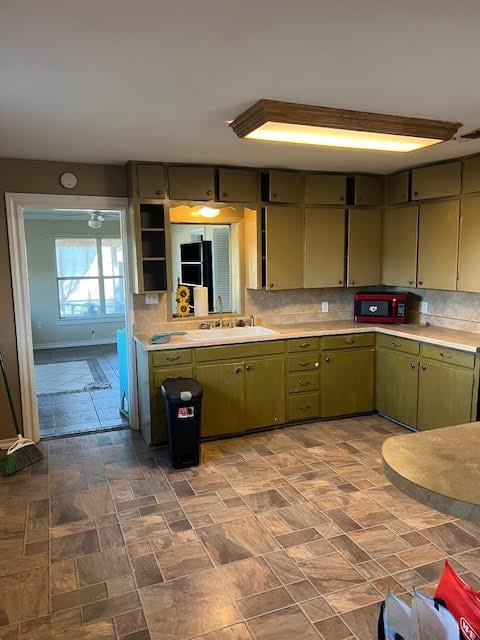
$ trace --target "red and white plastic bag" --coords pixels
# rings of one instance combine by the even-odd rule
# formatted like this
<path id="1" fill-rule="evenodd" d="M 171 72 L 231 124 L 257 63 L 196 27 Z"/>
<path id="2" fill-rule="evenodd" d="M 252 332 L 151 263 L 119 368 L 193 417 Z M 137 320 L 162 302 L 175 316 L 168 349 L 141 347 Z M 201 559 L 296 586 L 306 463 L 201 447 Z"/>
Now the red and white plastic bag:
<path id="1" fill-rule="evenodd" d="M 435 598 L 444 602 L 448 609 L 458 621 L 463 640 L 480 640 L 480 592 L 476 591 L 469 585 L 457 574 L 448 560 L 445 563 L 445 568 L 435 594 Z"/>

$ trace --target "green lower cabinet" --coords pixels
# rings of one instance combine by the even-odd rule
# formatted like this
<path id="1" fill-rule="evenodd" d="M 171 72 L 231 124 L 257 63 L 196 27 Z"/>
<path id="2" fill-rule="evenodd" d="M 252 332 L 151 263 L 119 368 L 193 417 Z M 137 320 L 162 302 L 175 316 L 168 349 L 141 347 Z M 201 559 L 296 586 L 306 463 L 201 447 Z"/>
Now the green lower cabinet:
<path id="1" fill-rule="evenodd" d="M 321 412 L 320 394 L 318 393 L 298 394 L 293 394 L 288 397 L 288 421 L 292 422 L 305 420 L 319 417 Z"/>
<path id="2" fill-rule="evenodd" d="M 376 355 L 376 408 L 380 413 L 413 427 L 417 425 L 417 414 L 419 363 L 417 359 L 391 351 L 383 349 L 378 349 Z"/>
<path id="3" fill-rule="evenodd" d="M 244 430 L 243 410 L 245 393 L 244 384 L 244 365 L 241 363 L 213 364 L 196 365 L 196 379 L 203 389 L 201 437 L 238 433 Z"/>
<path id="4" fill-rule="evenodd" d="M 417 423 L 418 429 L 423 430 L 466 423 L 471 422 L 472 402 L 472 393 L 474 386 L 474 371 L 433 362 L 421 360 L 419 374 L 418 409 L 418 416 Z"/>
<path id="5" fill-rule="evenodd" d="M 285 423 L 285 359 L 283 355 L 269 358 L 250 359 L 245 362 L 245 425 L 246 429 L 255 429 L 273 425 Z"/>
<path id="6" fill-rule="evenodd" d="M 374 348 L 366 349 L 327 351 L 323 352 L 322 357 L 322 417 L 330 417 L 342 415 L 369 412 L 374 410 Z"/>
<path id="7" fill-rule="evenodd" d="M 151 413 L 150 438 L 150 444 L 154 446 L 167 443 L 167 429 L 165 407 L 164 399 L 161 390 L 161 386 L 167 378 L 185 377 L 189 378 L 193 377 L 193 366 L 186 366 L 182 367 L 171 367 L 163 369 L 153 369 L 151 392 L 151 402 L 152 406 Z"/>

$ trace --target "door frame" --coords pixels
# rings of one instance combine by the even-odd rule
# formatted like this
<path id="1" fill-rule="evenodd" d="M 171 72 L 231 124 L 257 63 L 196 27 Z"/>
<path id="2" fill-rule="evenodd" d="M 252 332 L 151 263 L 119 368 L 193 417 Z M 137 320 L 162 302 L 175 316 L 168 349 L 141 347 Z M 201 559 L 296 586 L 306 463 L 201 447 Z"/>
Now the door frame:
<path id="1" fill-rule="evenodd" d="M 40 438 L 38 406 L 36 394 L 30 301 L 24 219 L 24 209 L 31 208 L 72 210 L 81 209 L 102 209 L 120 212 L 120 222 L 125 269 L 124 274 L 125 302 L 125 327 L 127 335 L 127 360 L 129 384 L 128 395 L 130 428 L 138 429 L 138 407 L 136 377 L 136 366 L 133 333 L 134 316 L 132 286 L 130 272 L 131 259 L 129 245 L 128 198 L 112 197 L 6 193 L 5 196 L 10 260 L 20 383 L 22 418 L 24 436 L 38 442 Z"/>

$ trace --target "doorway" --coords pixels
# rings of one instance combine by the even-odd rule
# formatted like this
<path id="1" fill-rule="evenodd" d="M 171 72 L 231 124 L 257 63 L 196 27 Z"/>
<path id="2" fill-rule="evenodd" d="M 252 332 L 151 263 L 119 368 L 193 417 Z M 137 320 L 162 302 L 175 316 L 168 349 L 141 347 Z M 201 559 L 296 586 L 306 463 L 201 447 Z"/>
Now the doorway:
<path id="1" fill-rule="evenodd" d="M 26 341 L 18 340 L 24 429 L 28 437 L 39 439 L 135 426 L 135 379 L 132 337 L 133 314 L 129 284 L 126 203 L 124 199 L 7 194 L 7 204 L 17 335 L 25 335 Z"/>

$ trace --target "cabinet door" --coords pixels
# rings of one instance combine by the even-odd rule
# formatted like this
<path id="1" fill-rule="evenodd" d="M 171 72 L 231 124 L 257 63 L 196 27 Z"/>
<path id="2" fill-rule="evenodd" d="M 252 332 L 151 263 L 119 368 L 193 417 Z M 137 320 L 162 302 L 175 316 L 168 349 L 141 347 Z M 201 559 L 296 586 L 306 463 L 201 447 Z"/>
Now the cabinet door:
<path id="1" fill-rule="evenodd" d="M 480 196 L 470 196 L 462 199 L 461 208 L 459 238 L 458 274 L 457 289 L 460 291 L 464 291 L 480 293 Z"/>
<path id="2" fill-rule="evenodd" d="M 418 269 L 418 288 L 452 290 L 456 290 L 459 219 L 459 200 L 425 204 L 420 205 L 419 224 Z"/>
<path id="3" fill-rule="evenodd" d="M 269 175 L 269 200 L 273 202 L 290 203 L 304 203 L 304 175 L 296 172 L 280 170 L 270 170 Z"/>
<path id="4" fill-rule="evenodd" d="M 422 430 L 467 423 L 471 421 L 471 412 L 474 375 L 471 370 L 466 370 L 442 364 L 428 361 L 421 361 L 419 381 L 418 414 L 418 428 Z"/>
<path id="5" fill-rule="evenodd" d="M 418 383 L 418 374 L 419 364 L 417 359 L 413 359 L 388 350 L 378 349 L 376 353 L 376 409 L 381 413 L 410 426 L 416 426 L 417 418 Z"/>
<path id="6" fill-rule="evenodd" d="M 412 170 L 412 200 L 444 197 L 453 196 L 460 194 L 461 186 L 461 169 L 462 163 L 459 161 L 454 162 L 418 168 Z"/>
<path id="7" fill-rule="evenodd" d="M 382 205 L 384 202 L 384 178 L 381 176 L 355 176 L 355 204 L 362 205 Z"/>
<path id="8" fill-rule="evenodd" d="M 336 287 L 344 285 L 345 241 L 345 211 L 341 209 L 330 209 L 309 208 L 305 210 L 305 221 L 304 236 L 305 240 L 304 263 L 304 288 Z"/>
<path id="9" fill-rule="evenodd" d="M 322 358 L 322 416 L 327 417 L 339 415 L 352 414 L 373 411 L 374 407 L 374 349 L 367 349 L 332 351 L 324 352 Z"/>
<path id="10" fill-rule="evenodd" d="M 278 356 L 269 358 L 250 359 L 245 362 L 245 423 L 246 429 L 254 429 L 284 423 L 286 398 L 285 385 L 285 356 Z"/>
<path id="11" fill-rule="evenodd" d="M 253 170 L 248 170 L 224 168 L 219 168 L 219 199 L 224 202 L 245 202 L 256 203 L 258 200 L 259 174 Z"/>
<path id="12" fill-rule="evenodd" d="M 308 204 L 323 204 L 327 205 L 334 204 L 345 204 L 346 200 L 346 176 L 333 174 L 307 174 L 305 177 L 305 202 Z"/>
<path id="13" fill-rule="evenodd" d="M 381 260 L 381 209 L 350 209 L 349 214 L 348 235 L 347 286 L 355 286 L 376 285 L 380 284 Z"/>
<path id="14" fill-rule="evenodd" d="M 266 290 L 293 289 L 302 287 L 303 245 L 303 209 L 294 207 L 266 207 Z"/>
<path id="15" fill-rule="evenodd" d="M 409 171 L 405 171 L 387 176 L 386 181 L 386 202 L 390 205 L 403 203 L 408 201 L 409 187 Z"/>
<path id="16" fill-rule="evenodd" d="M 416 286 L 418 227 L 418 206 L 405 206 L 403 207 L 392 207 L 384 210 L 382 236 L 382 283 L 393 286 L 412 287 Z"/>
<path id="17" fill-rule="evenodd" d="M 174 200 L 213 200 L 215 197 L 215 179 L 213 167 L 185 166 L 168 166 L 169 192 L 170 198 Z"/>
<path id="18" fill-rule="evenodd" d="M 185 377 L 189 378 L 193 378 L 193 367 L 191 366 L 169 367 L 162 369 L 155 369 L 151 374 L 150 395 L 151 411 L 150 442 L 147 443 L 153 446 L 163 444 L 167 441 L 167 428 L 165 406 L 165 401 L 161 391 L 161 386 L 167 378 Z"/>
<path id="19" fill-rule="evenodd" d="M 244 372 L 243 363 L 230 363 L 228 364 L 219 364 L 197 365 L 196 370 L 196 379 L 203 388 L 201 436 L 213 436 L 240 432 L 244 430 Z"/>
<path id="20" fill-rule="evenodd" d="M 467 159 L 463 161 L 463 193 L 480 192 L 480 156 Z"/>
<path id="21" fill-rule="evenodd" d="M 158 164 L 139 164 L 137 167 L 138 191 L 138 196 L 142 199 L 165 198 L 165 170 L 164 165 Z"/>

